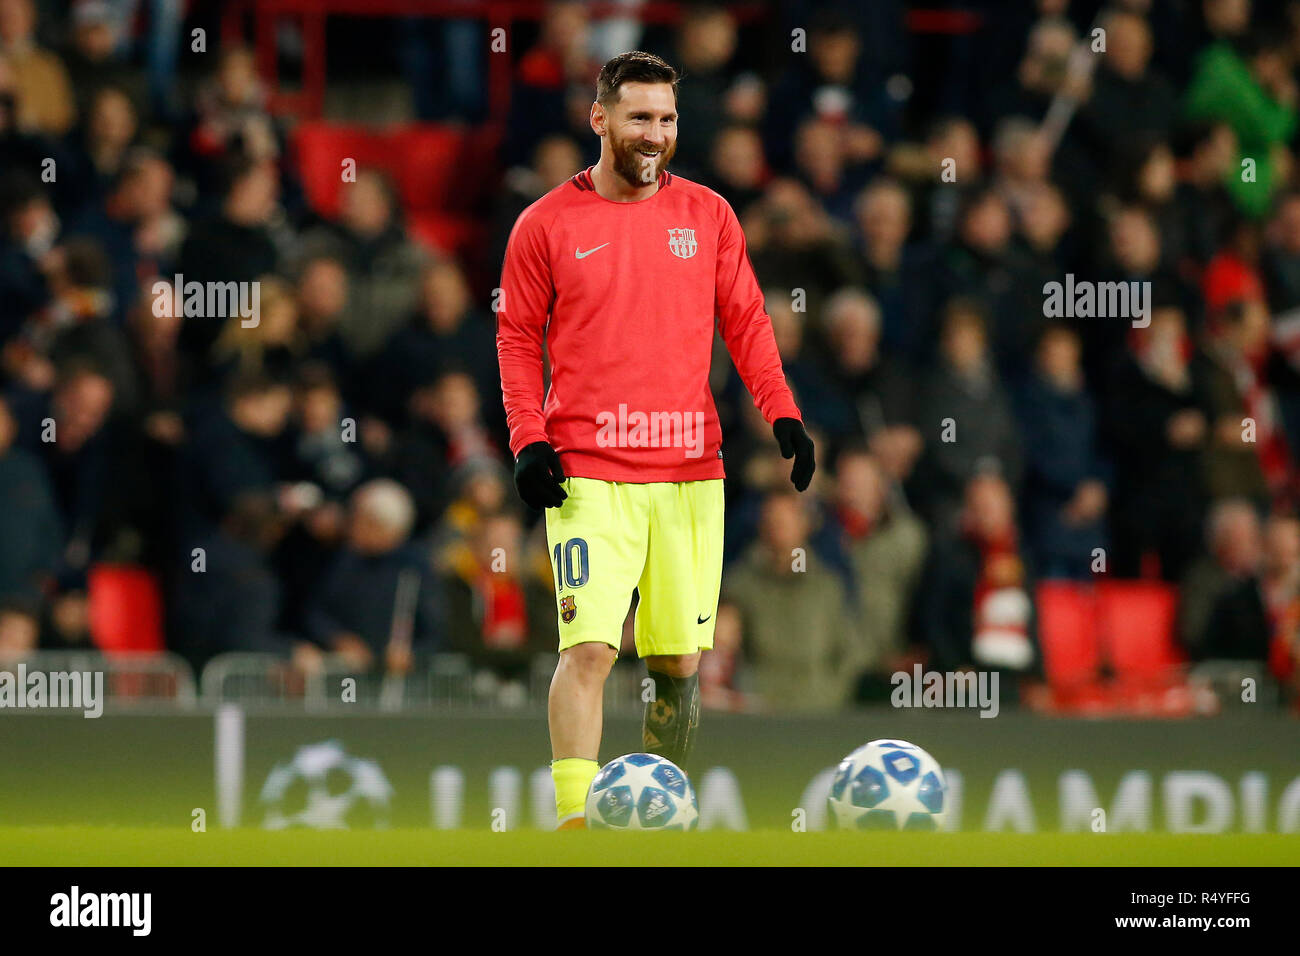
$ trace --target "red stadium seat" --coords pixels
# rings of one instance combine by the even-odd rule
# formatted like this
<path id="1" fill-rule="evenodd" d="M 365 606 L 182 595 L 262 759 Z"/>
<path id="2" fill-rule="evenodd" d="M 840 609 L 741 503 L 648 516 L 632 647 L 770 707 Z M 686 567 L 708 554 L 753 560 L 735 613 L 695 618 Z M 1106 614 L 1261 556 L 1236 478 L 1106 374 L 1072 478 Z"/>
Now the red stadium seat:
<path id="1" fill-rule="evenodd" d="M 144 568 L 127 565 L 96 564 L 91 568 L 88 577 L 88 604 L 89 626 L 93 643 L 105 653 L 164 650 L 162 601 L 160 587 L 152 574 Z"/>
<path id="2" fill-rule="evenodd" d="M 1048 687 L 1032 699 L 1040 710 L 1096 714 L 1126 713 L 1153 716 L 1177 716 L 1192 713 L 1192 699 L 1184 685 L 1181 656 L 1174 639 L 1177 591 L 1160 582 L 1107 580 L 1092 585 L 1060 581 L 1041 582 L 1036 593 L 1039 637 Z"/>
<path id="3" fill-rule="evenodd" d="M 1121 681 L 1145 683 L 1167 683 L 1177 680 L 1183 657 L 1175 642 L 1175 627 L 1177 608 L 1177 592 L 1174 587 L 1157 581 L 1124 581 L 1110 580 L 1097 584 L 1097 612 L 1100 631 L 1108 660 L 1115 674 Z"/>
<path id="4" fill-rule="evenodd" d="M 498 131 L 488 128 L 467 130 L 461 127 L 432 124 L 411 124 L 378 130 L 319 121 L 302 123 L 295 131 L 296 164 L 308 200 L 313 209 L 328 219 L 338 215 L 343 184 L 341 174 L 344 159 L 354 159 L 358 168 L 380 168 L 389 174 L 400 196 L 404 209 L 410 214 L 471 210 L 495 172 Z"/>
<path id="5" fill-rule="evenodd" d="M 456 181 L 464 136 L 462 131 L 452 128 L 428 125 L 414 125 L 394 130 L 386 136 L 386 150 L 391 159 L 385 166 L 392 173 L 405 208 L 411 212 L 449 208 L 459 186 Z"/>
<path id="6" fill-rule="evenodd" d="M 1093 593 L 1089 586 L 1067 581 L 1045 581 L 1038 585 L 1036 596 L 1039 637 L 1048 683 L 1055 688 L 1072 689 L 1094 682 L 1098 678 L 1100 658 Z"/>
<path id="7" fill-rule="evenodd" d="M 366 129 L 321 122 L 302 123 L 295 132 L 297 167 L 309 204 L 322 216 L 333 218 L 338 215 L 341 186 L 342 161 L 347 158 L 355 160 L 359 169 L 372 165 L 387 169 L 385 142 Z"/>

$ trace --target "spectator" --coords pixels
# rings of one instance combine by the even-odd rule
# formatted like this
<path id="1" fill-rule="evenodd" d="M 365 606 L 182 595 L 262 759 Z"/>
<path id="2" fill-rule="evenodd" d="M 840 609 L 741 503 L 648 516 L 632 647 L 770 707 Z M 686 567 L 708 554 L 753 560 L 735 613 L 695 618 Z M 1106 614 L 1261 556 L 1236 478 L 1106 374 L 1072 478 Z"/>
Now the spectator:
<path id="1" fill-rule="evenodd" d="M 851 288 L 836 293 L 825 306 L 829 351 L 828 383 L 834 396 L 823 417 L 813 417 L 839 440 L 867 439 L 893 481 L 909 479 L 922 446 L 921 434 L 916 425 L 916 408 L 906 364 L 880 354 L 881 323 L 879 310 L 871 297 Z"/>
<path id="2" fill-rule="evenodd" d="M 1134 577 L 1146 570 L 1148 556 L 1158 559 L 1159 574 L 1167 581 L 1180 581 L 1188 562 L 1199 549 L 1205 502 L 1202 456 L 1210 433 L 1211 408 L 1189 359 L 1192 349 L 1183 312 L 1175 306 L 1160 303 L 1152 312 L 1150 327 L 1132 330 L 1130 344 L 1106 380 L 1106 429 L 1116 465 L 1114 502 L 1111 510 L 1114 541 L 1111 569 L 1119 577 Z"/>
<path id="3" fill-rule="evenodd" d="M 1272 635 L 1269 650 L 1269 669 L 1276 678 L 1293 691 L 1300 690 L 1296 685 L 1297 669 L 1300 665 L 1300 519 L 1290 514 L 1276 513 L 1269 518 L 1265 529 L 1263 546 L 1264 552 L 1261 590 L 1268 616 Z"/>
<path id="4" fill-rule="evenodd" d="M 400 215 L 400 201 L 394 187 L 385 175 L 373 170 L 362 170 L 344 190 L 341 216 L 337 222 L 308 233 L 303 245 L 316 254 L 327 254 L 340 260 L 348 270 L 351 300 L 340 329 L 351 349 L 359 355 L 372 355 L 414 309 L 416 281 L 424 264 L 424 254 L 408 239 Z"/>
<path id="5" fill-rule="evenodd" d="M 924 272 L 933 253 L 927 248 L 907 244 L 912 228 L 912 203 L 907 191 L 897 181 L 881 178 L 875 180 L 860 193 L 854 207 L 864 268 L 865 283 L 881 308 L 881 346 L 887 354 L 917 362 L 923 351 L 924 320 L 920 307 L 923 300 L 915 291 L 924 281 Z"/>
<path id="6" fill-rule="evenodd" d="M 957 521 L 968 483 L 979 472 L 996 469 L 1010 483 L 1019 482 L 1022 454 L 1012 408 L 989 356 L 983 312 L 967 300 L 953 300 L 947 307 L 940 344 L 940 361 L 925 379 L 917 418 L 925 446 L 913 480 L 918 506 L 940 536 L 950 536 L 957 530 Z"/>
<path id="7" fill-rule="evenodd" d="M 593 60 L 588 44 L 590 27 L 585 5 L 573 0 L 549 3 L 541 23 L 537 41 L 518 62 L 512 97 L 508 140 L 504 148 L 507 165 L 525 163 L 534 146 L 546 134 L 555 131 L 555 117 L 568 117 L 569 92 L 574 84 L 583 84 L 587 110 L 592 98 L 590 92 L 601 65 Z M 590 148 L 589 136 L 578 140 L 585 150 Z M 589 156 L 584 156 L 584 166 L 593 159 Z"/>
<path id="8" fill-rule="evenodd" d="M 244 314 L 236 307 L 227 308 L 228 315 L 208 316 L 206 320 L 221 323 L 221 332 L 214 343 L 209 359 L 209 368 L 217 381 L 225 381 L 238 374 L 260 373 L 280 381 L 290 381 L 306 346 L 298 325 L 298 305 L 289 282 L 272 275 L 257 279 L 257 313 L 251 316 Z"/>
<path id="9" fill-rule="evenodd" d="M 69 228 L 69 234 L 91 237 L 101 245 L 111 264 L 112 274 L 113 314 L 119 325 L 139 294 L 141 278 L 148 276 L 171 274 L 185 234 L 185 222 L 171 207 L 173 175 L 170 165 L 158 155 L 147 151 L 138 151 L 123 159 L 103 200 L 92 205 Z"/>
<path id="10" fill-rule="evenodd" d="M 431 384 L 419 388 L 413 393 L 409 405 L 411 424 L 404 434 L 404 443 L 413 456 L 397 464 L 400 470 L 403 465 L 414 466 L 423 475 L 449 470 L 480 457 L 499 459 L 501 455 L 481 417 L 481 399 L 469 373 L 452 368 Z M 403 472 L 413 484 L 420 479 L 409 471 Z"/>
<path id="11" fill-rule="evenodd" d="M 1035 373 L 1022 390 L 1017 410 L 1021 424 L 1025 458 L 1023 504 L 1026 545 L 1040 576 L 1087 579 L 1095 570 L 1096 550 L 1108 547 L 1104 520 L 1108 503 L 1107 476 L 1098 451 L 1096 411 L 1084 385 L 1079 337 L 1069 326 L 1057 325 L 1048 327 L 1039 343 Z"/>
<path id="12" fill-rule="evenodd" d="M 465 654 L 476 669 L 486 669 L 499 679 L 517 683 L 522 692 L 529 677 L 532 655 L 553 651 L 558 638 L 554 586 L 550 565 L 543 550 L 531 553 L 524 548 L 524 531 L 516 516 L 501 512 L 484 516 L 476 526 L 469 547 L 459 550 L 442 582 L 447 601 L 448 649 Z"/>
<path id="13" fill-rule="evenodd" d="M 763 504 L 760 537 L 724 578 L 726 600 L 736 605 L 742 614 L 746 668 L 753 678 L 756 693 L 766 706 L 783 710 L 834 711 L 848 701 L 856 665 L 846 613 L 844 589 L 837 575 L 809 549 L 810 519 L 805 505 L 790 488 L 768 492 Z M 794 632 L 802 636 L 797 642 L 789 639 Z"/>
<path id="14" fill-rule="evenodd" d="M 242 46 L 223 48 L 218 58 L 215 75 L 205 82 L 196 94 L 194 115 L 184 143 L 187 171 L 193 173 L 202 187 L 210 189 L 220 180 L 222 166 L 240 158 L 259 164 L 276 158 L 280 151 L 277 132 L 266 105 L 266 92 L 258 76 L 252 51 Z"/>
<path id="15" fill-rule="evenodd" d="M 725 114 L 725 99 L 731 78 L 730 65 L 739 44 L 734 16 L 725 7 L 706 4 L 687 8 L 676 36 L 678 70 L 691 77 L 691 82 L 682 85 L 678 93 L 678 114 L 681 127 L 698 130 L 698 135 L 683 138 L 678 145 L 676 160 L 686 177 L 696 179 L 706 170 L 718 130 L 716 119 Z"/>
<path id="16" fill-rule="evenodd" d="M 76 120 L 76 107 L 67 71 L 59 57 L 36 43 L 36 9 L 32 0 L 0 0 L 0 50 L 9 61 L 16 77 L 20 108 L 19 124 L 23 129 L 54 136 L 63 136 Z"/>
<path id="17" fill-rule="evenodd" d="M 372 398 L 373 408 L 392 424 L 400 424 L 405 418 L 405 412 L 416 389 L 430 384 L 454 365 L 470 374 L 480 396 L 494 395 L 501 387 L 492 319 L 474 306 L 466 277 L 458 265 L 452 261 L 442 260 L 428 264 L 422 272 L 418 307 L 406 326 L 396 332 L 375 361 L 374 379 L 387 383 L 383 395 Z M 504 417 L 494 405 L 485 411 L 496 434 L 506 434 Z"/>
<path id="18" fill-rule="evenodd" d="M 364 671 L 378 666 L 392 675 L 410 672 L 416 654 L 424 655 L 441 649 L 445 640 L 442 600 L 424 552 L 407 540 L 415 518 L 414 506 L 407 491 L 391 480 L 377 479 L 359 487 L 352 495 L 345 545 L 320 584 L 307 612 L 307 633 L 316 643 L 342 658 L 349 667 Z"/>
<path id="19" fill-rule="evenodd" d="M 845 231 L 837 228 L 803 185 L 792 179 L 780 179 L 769 183 L 762 201 L 752 206 L 742 222 L 756 273 L 762 285 L 805 290 L 806 308 L 810 314 L 819 315 L 827 295 L 844 286 L 860 284 L 861 271 Z"/>
<path id="20" fill-rule="evenodd" d="M 301 479 L 311 482 L 321 488 L 327 500 L 342 501 L 365 478 L 368 464 L 357 442 L 355 420 L 345 417 L 343 399 L 329 367 L 321 363 L 308 363 L 300 368 L 295 385 L 295 403 L 296 435 L 295 458 Z"/>
<path id="21" fill-rule="evenodd" d="M 29 317 L 47 304 L 49 293 L 44 271 L 50 263 L 50 253 L 59 233 L 59 219 L 49 199 L 34 180 L 18 172 L 4 183 L 0 206 L 4 229 L 3 242 L 0 246 L 0 329 L 7 340 Z M 42 386 L 27 377 L 32 368 L 18 370 L 13 355 L 7 355 L 5 361 L 11 375 L 26 379 L 26 384 L 35 388 L 48 387 L 48 375 L 42 376 L 47 381 Z M 0 80 L 3 80 L 3 61 L 0 61 Z"/>
<path id="22" fill-rule="evenodd" d="M 1262 542 L 1259 517 L 1253 505 L 1245 499 L 1227 498 L 1216 503 L 1210 511 L 1206 537 L 1209 552 L 1189 569 L 1181 590 L 1182 597 L 1179 613 L 1179 632 L 1184 646 L 1194 659 L 1230 659 L 1263 661 L 1267 659 L 1271 631 L 1261 588 Z"/>
<path id="23" fill-rule="evenodd" d="M 1282 314 L 1300 308 L 1300 193 L 1289 193 L 1279 198 L 1275 215 L 1270 225 L 1268 245 L 1262 253 L 1260 267 L 1264 280 L 1270 309 L 1280 322 L 1283 318 Z"/>
<path id="24" fill-rule="evenodd" d="M 1148 210 L 1138 205 L 1119 206 L 1110 214 L 1106 223 L 1107 243 L 1103 254 L 1095 266 L 1096 271 L 1108 281 L 1149 283 L 1149 286 L 1128 287 L 1160 290 L 1161 299 L 1182 301 L 1181 287 L 1177 277 L 1168 271 L 1157 224 Z M 1089 321 L 1079 326 L 1084 342 L 1084 364 L 1091 381 L 1103 380 L 1116 355 L 1122 351 L 1132 323 L 1123 321 L 1127 316 L 1113 316 L 1107 321 Z"/>
<path id="25" fill-rule="evenodd" d="M 119 54 L 121 43 L 120 28 L 106 0 L 84 0 L 73 7 L 70 46 L 64 58 L 72 89 L 76 97 L 78 116 L 89 116 L 91 103 L 106 88 L 112 87 L 126 94 L 134 108 L 138 108 L 146 102 L 146 88 L 139 75 Z"/>
<path id="26" fill-rule="evenodd" d="M 226 185 L 220 211 L 216 216 L 196 221 L 181 248 L 177 269 L 189 282 L 249 283 L 277 271 L 280 255 L 271 234 L 270 225 L 278 201 L 278 178 L 273 163 L 234 158 L 226 166 Z M 182 328 L 182 349 L 198 363 L 205 364 L 213 343 L 221 331 L 221 324 L 203 316 L 187 316 Z"/>
<path id="27" fill-rule="evenodd" d="M 769 173 L 766 163 L 762 141 L 757 131 L 750 127 L 741 125 L 723 127 L 715 136 L 705 181 L 729 203 L 741 215 L 754 203 L 759 202 L 763 194 L 762 187 Z"/>
<path id="28" fill-rule="evenodd" d="M 200 415 L 182 451 L 180 490 L 187 520 L 182 524 L 186 537 L 193 537 L 210 528 L 230 511 L 239 495 L 250 491 L 273 495 L 277 487 L 291 473 L 283 440 L 293 401 L 288 385 L 251 372 L 235 376 L 227 386 L 221 410 Z"/>
<path id="29" fill-rule="evenodd" d="M 182 319 L 175 309 L 165 307 L 175 301 L 172 283 L 162 282 L 157 295 L 151 291 L 137 300 L 128 317 L 128 330 L 134 377 L 140 388 L 140 424 L 151 439 L 170 447 L 176 447 L 184 437 L 185 426 L 180 413 L 193 376 L 177 349 Z"/>
<path id="30" fill-rule="evenodd" d="M 1133 10 L 1117 9 L 1106 13 L 1099 24 L 1106 36 L 1106 50 L 1093 77 L 1091 95 L 1078 120 L 1087 127 L 1090 139 L 1101 146 L 1113 148 L 1141 136 L 1165 138 L 1176 114 L 1177 96 L 1169 81 L 1149 65 L 1153 50 L 1152 30 L 1144 18 Z"/>
<path id="31" fill-rule="evenodd" d="M 1175 130 L 1172 143 L 1180 179 L 1175 192 L 1180 233 L 1185 249 L 1198 267 L 1203 267 L 1212 257 L 1235 214 L 1235 208 L 1226 184 L 1240 172 L 1236 162 L 1238 151 L 1235 132 L 1226 121 L 1184 123 Z"/>
<path id="32" fill-rule="evenodd" d="M 108 262 L 97 242 L 82 238 L 73 238 L 58 247 L 48 263 L 46 273 L 52 299 L 48 309 L 29 325 L 28 332 L 35 347 L 46 354 L 57 367 L 78 358 L 88 360 L 109 378 L 114 390 L 114 417 L 121 418 L 134 413 L 138 400 L 137 385 L 126 339 L 118 323 Z"/>
<path id="33" fill-rule="evenodd" d="M 847 148 L 840 130 L 836 124 L 827 120 L 815 118 L 803 121 L 797 129 L 794 165 L 798 178 L 807 187 L 821 207 L 841 226 L 846 226 L 853 220 L 853 197 L 866 180 L 863 171 L 850 166 Z"/>
<path id="34" fill-rule="evenodd" d="M 1285 146 L 1295 131 L 1297 90 L 1285 36 L 1259 31 L 1250 36 L 1212 44 L 1201 53 L 1183 103 L 1188 118 L 1223 121 L 1232 125 L 1240 149 L 1236 169 L 1242 169 L 1241 161 L 1249 159 L 1254 175 L 1229 178 L 1229 189 L 1240 210 L 1257 219 L 1267 210 L 1271 193 L 1284 182 L 1290 158 Z"/>
<path id="35" fill-rule="evenodd" d="M 85 109 L 86 120 L 78 134 L 70 138 L 70 148 L 75 155 L 77 166 L 74 172 L 79 188 L 77 198 L 79 203 L 101 203 L 123 171 L 127 160 L 138 143 L 140 132 L 140 121 L 135 105 L 123 91 L 115 87 L 106 86 L 99 89 L 87 103 Z M 170 168 L 165 183 L 170 188 Z"/>
<path id="36" fill-rule="evenodd" d="M 918 602 L 919 629 L 935 669 L 952 670 L 974 666 L 1025 672 L 1034 665 L 1036 654 L 1032 638 L 1032 585 L 1022 552 L 1013 496 L 1006 481 L 994 473 L 974 475 L 966 486 L 957 537 L 935 539 L 922 585 L 925 600 Z"/>
<path id="37" fill-rule="evenodd" d="M 829 424 L 846 417 L 836 406 L 838 399 L 824 381 L 824 370 L 810 358 L 810 350 L 804 348 L 805 335 L 804 312 L 795 310 L 795 294 L 790 290 L 769 288 L 764 290 L 764 301 L 772 322 L 773 332 L 787 380 L 793 390 L 799 394 L 802 408 L 811 420 Z M 728 375 L 723 400 L 733 409 L 742 409 L 751 402 L 743 382 L 729 361 Z"/>
<path id="38" fill-rule="evenodd" d="M 1036 123 L 1023 117 L 1007 117 L 998 124 L 993 141 L 995 164 L 991 184 L 1004 201 L 1014 219 L 1021 219 L 1032 196 L 1048 182 L 1050 171 L 1051 143 Z"/>
<path id="39" fill-rule="evenodd" d="M 1271 488 L 1282 490 L 1290 472 L 1290 452 L 1276 410 L 1275 397 L 1266 378 L 1269 355 L 1267 307 L 1259 299 L 1237 300 L 1223 310 L 1215 327 L 1195 360 L 1205 386 L 1212 430 L 1205 460 L 1207 489 L 1213 498 L 1242 497 L 1264 503 Z"/>
<path id="40" fill-rule="evenodd" d="M 982 189 L 984 176 L 980 152 L 980 140 L 974 124 L 968 118 L 948 114 L 932 121 L 919 148 L 897 147 L 891 156 L 891 166 L 895 173 L 906 180 L 914 198 L 913 208 L 917 211 L 912 235 L 919 241 L 946 243 L 955 237 L 961 211 L 973 195 Z"/>
<path id="41" fill-rule="evenodd" d="M 1016 377 L 1024 371 L 1027 344 L 1032 343 L 1042 320 L 1042 286 L 1034 284 L 1037 278 L 1026 255 L 1016 243 L 1010 206 L 998 190 L 990 188 L 972 196 L 961 217 L 957 240 L 947 248 L 938 264 L 938 279 L 931 283 L 933 297 L 928 304 L 932 309 L 958 296 L 975 300 L 983 305 L 991 355 L 1002 377 Z"/>
<path id="42" fill-rule="evenodd" d="M 115 396 L 111 380 L 87 360 L 74 360 L 58 369 L 56 383 L 47 399 L 43 397 L 20 425 L 19 440 L 23 448 L 38 455 L 43 461 L 67 535 L 59 566 L 60 585 L 71 588 L 81 588 L 89 563 L 111 535 L 114 516 L 110 511 L 116 489 L 111 487 L 114 462 L 114 436 L 107 424 Z"/>
<path id="43" fill-rule="evenodd" d="M 834 491 L 818 539 L 828 539 L 821 552 L 834 556 L 833 563 L 845 574 L 856 627 L 851 631 L 859 673 L 858 697 L 879 700 L 888 695 L 890 673 L 909 668 L 908 625 L 914 596 L 927 551 L 927 535 L 924 525 L 909 509 L 898 488 L 890 480 L 879 461 L 862 445 L 844 449 L 836 459 Z"/>
<path id="44" fill-rule="evenodd" d="M 832 11 L 822 11 L 808 30 L 808 56 L 796 58 L 796 63 L 774 85 L 770 97 L 765 136 L 773 166 L 784 174 L 794 170 L 796 130 L 804 118 L 813 116 L 839 125 L 846 159 L 851 165 L 876 161 L 883 153 L 886 138 L 895 132 L 894 106 L 889 102 L 861 54 L 862 40 L 852 21 Z"/>
<path id="45" fill-rule="evenodd" d="M 213 531 L 198 538 L 195 547 L 201 549 L 203 565 L 177 572 L 170 632 L 175 635 L 174 646 L 198 671 L 218 654 L 234 652 L 268 653 L 292 659 L 305 669 L 315 669 L 321 652 L 311 645 L 291 637 L 278 629 L 282 613 L 282 585 L 269 558 L 285 529 L 271 498 L 260 493 L 241 494 Z"/>
<path id="46" fill-rule="evenodd" d="M 63 530 L 52 487 L 42 462 L 27 450 L 15 446 L 17 425 L 6 402 L 0 400 L 0 652 L 34 648 L 39 620 L 58 569 Z M 30 640 L 19 640 L 30 628 Z"/>
<path id="47" fill-rule="evenodd" d="M 441 515 L 433 535 L 432 553 L 435 569 L 444 572 L 473 561 L 473 544 L 484 520 L 502 511 L 508 502 L 511 477 L 499 463 L 489 458 L 474 458 L 461 465 L 448 477 L 448 484 L 455 495 Z"/>
<path id="48" fill-rule="evenodd" d="M 330 366 L 345 400 L 356 409 L 361 407 L 363 397 L 361 375 L 362 364 L 347 345 L 340 330 L 348 302 L 348 280 L 346 271 L 340 261 L 327 255 L 306 259 L 297 273 L 296 295 L 299 333 L 302 339 L 302 360 L 323 362 Z"/>

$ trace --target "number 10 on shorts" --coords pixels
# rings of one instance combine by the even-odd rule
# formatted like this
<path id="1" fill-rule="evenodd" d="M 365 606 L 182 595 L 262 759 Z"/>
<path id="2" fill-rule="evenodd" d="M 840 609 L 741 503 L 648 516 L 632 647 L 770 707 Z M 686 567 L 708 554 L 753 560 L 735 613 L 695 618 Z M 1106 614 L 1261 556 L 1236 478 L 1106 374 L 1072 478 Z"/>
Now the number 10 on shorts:
<path id="1" fill-rule="evenodd" d="M 572 538 L 561 544 L 557 544 L 553 551 L 555 573 L 557 582 L 557 590 L 563 590 L 566 585 L 571 588 L 577 588 L 586 584 L 589 576 L 588 545 L 584 538 Z"/>

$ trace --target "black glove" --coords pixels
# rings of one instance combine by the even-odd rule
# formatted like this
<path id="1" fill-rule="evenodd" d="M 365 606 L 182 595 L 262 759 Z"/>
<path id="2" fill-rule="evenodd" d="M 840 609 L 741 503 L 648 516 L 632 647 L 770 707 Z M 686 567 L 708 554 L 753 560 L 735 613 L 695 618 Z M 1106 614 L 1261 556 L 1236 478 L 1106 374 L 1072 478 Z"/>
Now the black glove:
<path id="1" fill-rule="evenodd" d="M 558 455 L 546 441 L 537 441 L 522 448 L 516 459 L 514 474 L 515 484 L 520 497 L 529 507 L 539 510 L 549 507 L 559 507 L 568 496 L 560 484 L 566 478 Z"/>
<path id="2" fill-rule="evenodd" d="M 773 423 L 773 433 L 779 445 L 782 456 L 787 459 L 795 458 L 791 474 L 791 480 L 797 490 L 801 492 L 807 488 L 815 470 L 814 443 L 806 432 L 802 423 L 794 418 L 780 418 Z"/>

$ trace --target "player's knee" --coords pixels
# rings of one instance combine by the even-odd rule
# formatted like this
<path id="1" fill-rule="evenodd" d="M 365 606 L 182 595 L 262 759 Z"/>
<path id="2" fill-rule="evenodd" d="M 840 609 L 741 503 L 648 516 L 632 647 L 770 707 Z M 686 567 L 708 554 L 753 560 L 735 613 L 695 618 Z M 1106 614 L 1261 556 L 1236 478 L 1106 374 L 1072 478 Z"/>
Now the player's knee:
<path id="1" fill-rule="evenodd" d="M 675 677 L 683 678 L 693 676 L 698 670 L 700 658 L 700 651 L 691 654 L 681 655 L 659 655 L 647 657 L 646 662 L 649 670 Z"/>
<path id="2" fill-rule="evenodd" d="M 616 657 L 615 649 L 605 643 L 589 642 L 572 646 L 561 653 L 560 666 L 566 668 L 575 678 L 584 683 L 603 683 L 608 676 Z"/>

